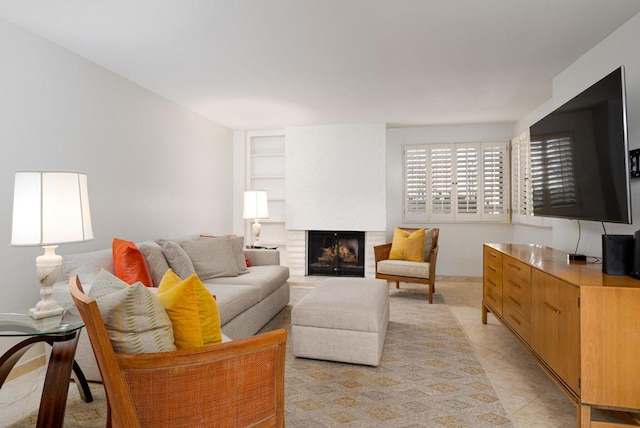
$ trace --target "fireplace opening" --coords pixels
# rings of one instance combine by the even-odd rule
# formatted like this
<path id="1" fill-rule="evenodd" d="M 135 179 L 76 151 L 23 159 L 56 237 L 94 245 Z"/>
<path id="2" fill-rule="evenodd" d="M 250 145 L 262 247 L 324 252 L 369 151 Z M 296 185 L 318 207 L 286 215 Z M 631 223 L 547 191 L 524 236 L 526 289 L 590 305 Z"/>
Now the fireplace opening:
<path id="1" fill-rule="evenodd" d="M 365 267 L 365 232 L 349 231 L 308 231 L 307 266 L 307 275 L 340 276 L 345 276 L 364 277 Z"/>

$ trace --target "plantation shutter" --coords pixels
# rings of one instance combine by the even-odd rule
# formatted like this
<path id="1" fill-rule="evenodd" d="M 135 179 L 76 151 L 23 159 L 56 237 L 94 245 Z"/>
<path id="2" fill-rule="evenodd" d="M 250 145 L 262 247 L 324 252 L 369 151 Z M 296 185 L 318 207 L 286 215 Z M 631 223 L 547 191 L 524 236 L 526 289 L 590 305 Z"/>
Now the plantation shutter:
<path id="1" fill-rule="evenodd" d="M 482 216 L 482 220 L 487 221 L 507 221 L 509 212 L 508 207 L 508 197 L 509 193 L 508 184 L 508 166 L 507 147 L 506 143 L 482 143 L 482 197 L 483 203 Z"/>
<path id="2" fill-rule="evenodd" d="M 479 144 L 461 144 L 456 146 L 456 182 L 456 219 L 471 221 L 480 220 L 481 216 L 478 208 L 479 188 L 479 166 L 480 162 L 479 155 Z"/>
<path id="3" fill-rule="evenodd" d="M 428 164 L 428 150 L 423 147 L 406 147 L 404 151 L 405 157 L 405 203 L 404 212 L 405 222 L 426 222 L 428 193 L 428 182 L 427 178 Z"/>
<path id="4" fill-rule="evenodd" d="M 429 147 L 431 172 L 430 170 L 431 188 L 431 206 L 430 217 L 432 221 L 443 221 L 452 220 L 453 210 L 453 145 L 430 145 Z"/>

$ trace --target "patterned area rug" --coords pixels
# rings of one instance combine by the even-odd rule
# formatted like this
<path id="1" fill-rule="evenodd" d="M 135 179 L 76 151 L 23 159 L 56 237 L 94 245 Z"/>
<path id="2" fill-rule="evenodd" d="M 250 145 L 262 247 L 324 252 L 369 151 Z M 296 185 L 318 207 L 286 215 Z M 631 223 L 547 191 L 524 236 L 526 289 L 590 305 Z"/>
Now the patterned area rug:
<path id="1" fill-rule="evenodd" d="M 434 295 L 434 304 L 429 305 L 424 294 L 413 294 L 402 290 L 390 289 L 390 321 L 380 366 L 373 367 L 292 357 L 289 339 L 286 360 L 286 426 L 290 428 L 355 427 L 513 427 L 508 415 L 500 403 L 465 333 L 439 294 Z M 70 387 L 64 427 L 104 427 L 106 416 L 106 402 L 101 384 L 90 384 L 95 400 L 90 405 L 80 400 L 74 384 Z M 291 304 L 261 330 L 266 331 L 282 327 L 290 333 L 290 308 L 311 289 L 306 286 L 291 286 Z M 34 412 L 10 427 L 18 428 L 35 426 L 38 415 Z"/>
<path id="2" fill-rule="evenodd" d="M 291 340 L 288 341 L 286 372 L 286 423 L 288 427 L 302 427 L 307 428 L 345 426 L 352 427 L 513 427 L 507 413 L 500 403 L 465 333 L 439 295 L 434 296 L 434 304 L 429 305 L 425 295 L 391 289 L 390 294 L 390 321 L 380 366 L 374 367 L 297 358 L 291 355 Z M 290 308 L 311 288 L 294 286 L 292 290 L 291 304 L 272 320 L 262 331 L 281 327 L 290 332 Z"/>

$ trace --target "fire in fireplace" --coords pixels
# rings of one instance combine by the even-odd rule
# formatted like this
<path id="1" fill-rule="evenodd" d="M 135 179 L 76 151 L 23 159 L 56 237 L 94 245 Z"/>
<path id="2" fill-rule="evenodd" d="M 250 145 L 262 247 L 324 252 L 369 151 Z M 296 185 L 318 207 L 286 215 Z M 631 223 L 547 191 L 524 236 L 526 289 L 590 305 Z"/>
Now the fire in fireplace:
<path id="1" fill-rule="evenodd" d="M 349 276 L 364 277 L 364 261 L 365 233 L 354 231 L 308 231 L 308 238 L 307 263 L 307 275 L 344 276 Z"/>

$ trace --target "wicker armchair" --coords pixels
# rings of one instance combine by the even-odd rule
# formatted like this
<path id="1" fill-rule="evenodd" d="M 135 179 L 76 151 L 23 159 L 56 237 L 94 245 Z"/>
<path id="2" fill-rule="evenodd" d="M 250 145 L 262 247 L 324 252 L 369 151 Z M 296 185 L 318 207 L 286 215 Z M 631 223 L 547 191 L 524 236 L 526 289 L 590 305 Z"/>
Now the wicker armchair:
<path id="1" fill-rule="evenodd" d="M 124 427 L 182 427 L 209 426 L 232 427 L 284 427 L 284 374 L 286 331 L 282 329 L 248 338 L 199 348 L 191 350 L 148 354 L 115 354 L 96 302 L 84 294 L 79 279 L 75 276 L 70 279 L 69 288 L 73 299 L 84 321 L 101 373 L 109 405 L 107 426 Z"/>
<path id="2" fill-rule="evenodd" d="M 414 262 L 398 260 L 388 260 L 391 248 L 391 243 L 380 245 L 374 247 L 376 278 L 388 280 L 396 282 L 396 288 L 399 288 L 400 282 L 413 283 L 420 283 L 429 285 L 428 298 L 430 305 L 433 301 L 433 294 L 435 292 L 436 263 L 438 251 L 438 246 L 439 228 L 434 228 L 432 238 L 432 248 L 429 259 L 422 262 Z M 402 228 L 411 232 L 418 229 Z"/>

